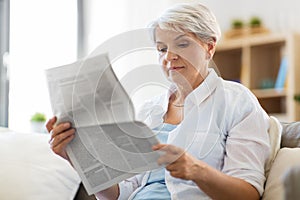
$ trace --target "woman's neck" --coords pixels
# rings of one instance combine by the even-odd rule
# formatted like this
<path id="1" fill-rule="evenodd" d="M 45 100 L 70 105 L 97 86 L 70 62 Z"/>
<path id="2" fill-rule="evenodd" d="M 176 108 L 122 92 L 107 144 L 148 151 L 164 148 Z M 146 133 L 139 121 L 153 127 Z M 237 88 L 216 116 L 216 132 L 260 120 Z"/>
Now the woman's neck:
<path id="1" fill-rule="evenodd" d="M 200 76 L 200 75 L 195 78 L 193 83 L 187 83 L 185 80 L 182 84 L 182 82 L 175 83 L 176 89 L 176 91 L 172 94 L 170 103 L 173 103 L 179 105 L 183 105 L 186 97 L 195 89 L 202 83 L 207 76 L 209 71 L 207 70 L 206 70 L 202 72 L 203 76 Z"/>
<path id="2" fill-rule="evenodd" d="M 170 99 L 170 103 L 174 105 L 177 105 L 179 107 L 183 105 L 185 100 L 185 99 L 192 90 L 186 90 L 177 88 L 177 90 L 171 95 Z"/>

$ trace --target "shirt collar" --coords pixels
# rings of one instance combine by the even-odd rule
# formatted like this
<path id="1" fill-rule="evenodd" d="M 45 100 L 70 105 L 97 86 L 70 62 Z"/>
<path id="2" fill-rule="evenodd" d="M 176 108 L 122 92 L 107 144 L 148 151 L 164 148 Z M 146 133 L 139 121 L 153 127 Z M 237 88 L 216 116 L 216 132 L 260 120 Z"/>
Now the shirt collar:
<path id="1" fill-rule="evenodd" d="M 189 104 L 191 103 L 197 105 L 198 105 L 202 102 L 208 97 L 212 94 L 212 92 L 216 89 L 219 77 L 218 76 L 214 70 L 210 68 L 209 70 L 209 74 L 208 75 L 200 85 L 196 88 L 186 97 L 185 104 Z"/>

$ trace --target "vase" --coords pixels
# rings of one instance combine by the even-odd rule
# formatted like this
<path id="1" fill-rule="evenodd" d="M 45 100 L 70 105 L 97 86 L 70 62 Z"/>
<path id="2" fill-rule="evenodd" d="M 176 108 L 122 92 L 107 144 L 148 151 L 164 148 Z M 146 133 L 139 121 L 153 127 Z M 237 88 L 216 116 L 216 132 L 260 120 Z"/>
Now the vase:
<path id="1" fill-rule="evenodd" d="M 41 133 L 47 133 L 45 125 L 45 122 L 31 122 L 31 130 L 32 132 Z"/>

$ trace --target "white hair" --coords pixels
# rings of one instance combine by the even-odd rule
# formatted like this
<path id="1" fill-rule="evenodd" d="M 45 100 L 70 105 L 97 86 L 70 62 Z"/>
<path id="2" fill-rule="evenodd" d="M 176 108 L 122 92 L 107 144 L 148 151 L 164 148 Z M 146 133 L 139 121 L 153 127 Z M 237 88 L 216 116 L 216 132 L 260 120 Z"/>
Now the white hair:
<path id="1" fill-rule="evenodd" d="M 220 28 L 215 16 L 208 8 L 203 5 L 199 3 L 181 3 L 174 6 L 168 9 L 164 12 L 162 14 L 159 18 L 152 22 L 148 26 L 151 30 L 151 35 L 153 40 L 155 41 L 155 29 L 158 27 L 162 29 L 175 31 L 178 32 L 187 32 L 195 34 L 201 41 L 208 43 L 213 42 L 217 43 L 221 36 Z"/>

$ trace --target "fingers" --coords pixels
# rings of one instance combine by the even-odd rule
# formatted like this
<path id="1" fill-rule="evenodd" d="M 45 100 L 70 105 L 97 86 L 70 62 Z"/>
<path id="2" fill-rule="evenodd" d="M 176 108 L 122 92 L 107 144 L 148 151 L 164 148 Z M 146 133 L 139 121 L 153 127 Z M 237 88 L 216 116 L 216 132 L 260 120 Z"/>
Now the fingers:
<path id="1" fill-rule="evenodd" d="M 166 169 L 166 170 L 170 171 L 174 171 L 173 172 L 177 170 L 177 167 L 175 163 L 171 163 L 173 164 L 170 164 L 165 167 Z"/>
<path id="2" fill-rule="evenodd" d="M 49 141 L 50 146 L 53 152 L 68 160 L 69 160 L 67 154 L 65 150 L 66 146 L 70 143 L 75 136 L 75 129 L 71 127 L 71 123 L 68 122 L 59 124 L 59 125 L 54 126 L 54 125 L 56 121 L 56 117 L 53 117 L 53 118 L 49 120 L 46 126 L 49 132 L 50 129 L 51 137 Z"/>
<path id="3" fill-rule="evenodd" d="M 170 175 L 176 178 L 186 179 L 186 176 L 185 178 L 184 173 L 178 166 L 174 164 L 171 164 L 166 166 L 166 170 L 169 171 Z"/>
<path id="4" fill-rule="evenodd" d="M 57 137 L 55 136 L 65 131 L 70 128 L 71 128 L 71 124 L 68 122 L 64 122 L 66 123 L 62 123 L 58 125 L 52 130 L 51 139 L 55 137 Z"/>
<path id="5" fill-rule="evenodd" d="M 173 145 L 163 144 L 158 144 L 152 147 L 153 150 L 158 150 L 166 153 L 160 157 L 157 161 L 158 164 L 161 165 L 168 165 L 174 162 L 180 158 L 184 153 L 184 150 L 180 148 Z"/>
<path id="6" fill-rule="evenodd" d="M 195 173 L 193 172 L 198 171 L 197 165 L 198 166 L 203 165 L 201 162 L 199 165 L 199 161 L 188 153 L 183 149 L 179 147 L 173 145 L 167 144 L 158 144 L 154 146 L 153 145 L 152 149 L 164 152 L 166 154 L 164 154 L 158 158 L 157 163 L 160 165 L 164 165 L 164 166 L 168 172 L 169 171 L 170 175 L 176 178 L 179 178 L 187 180 L 191 180 L 195 177 Z"/>
<path id="7" fill-rule="evenodd" d="M 63 130 L 63 132 L 61 132 L 57 133 L 53 131 L 53 135 L 52 133 L 50 143 L 52 149 L 56 147 L 56 146 L 60 146 L 64 147 L 69 143 L 68 141 L 71 136 L 71 138 L 73 138 L 75 131 L 75 129 L 71 128 L 73 129 Z M 65 141 L 66 139 L 67 141 Z"/>
<path id="8" fill-rule="evenodd" d="M 46 122 L 46 127 L 49 133 L 51 130 L 52 130 L 57 120 L 56 116 L 55 116 L 48 120 L 47 124 Z"/>
<path id="9" fill-rule="evenodd" d="M 169 153 L 174 154 L 178 154 L 183 152 L 184 151 L 180 148 L 173 145 L 165 144 L 157 144 L 152 147 L 152 148 L 155 152 L 155 150 L 159 150 Z"/>
<path id="10" fill-rule="evenodd" d="M 50 144 L 52 151 L 58 155 L 59 155 L 67 160 L 69 160 L 68 156 L 65 150 L 66 146 L 73 140 L 75 136 L 74 134 L 75 130 L 73 129 L 71 129 L 66 132 L 64 133 L 66 134 L 61 134 L 54 139 Z M 63 136 L 64 137 L 59 137 L 59 136 Z"/>
<path id="11" fill-rule="evenodd" d="M 162 155 L 159 159 L 158 157 L 157 163 L 160 165 L 168 165 L 175 162 L 179 159 L 181 155 L 179 154 L 166 154 Z"/>
<path id="12" fill-rule="evenodd" d="M 153 146 L 152 145 L 152 150 L 154 150 L 155 151 L 160 149 L 166 146 L 167 146 L 167 144 L 163 144 L 159 143 L 160 144 L 157 144 Z"/>

